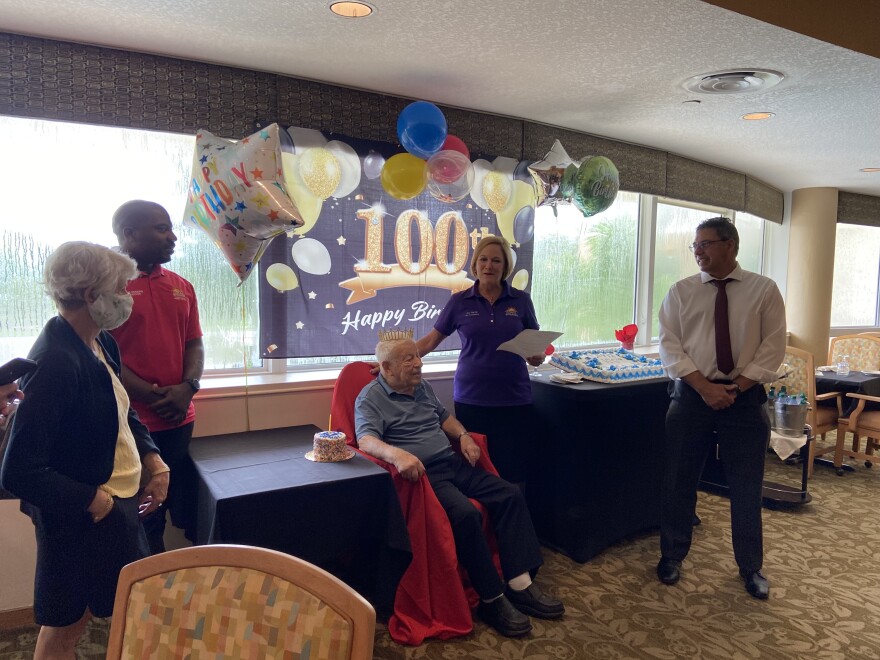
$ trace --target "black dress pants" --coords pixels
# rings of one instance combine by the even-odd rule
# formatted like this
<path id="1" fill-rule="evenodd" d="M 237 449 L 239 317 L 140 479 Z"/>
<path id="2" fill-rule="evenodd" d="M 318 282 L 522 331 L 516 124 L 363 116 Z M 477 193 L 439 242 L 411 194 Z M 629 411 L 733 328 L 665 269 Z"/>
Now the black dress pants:
<path id="1" fill-rule="evenodd" d="M 732 406 L 723 410 L 712 410 L 692 387 L 680 380 L 675 382 L 670 405 L 666 418 L 666 467 L 663 488 L 663 507 L 661 521 L 661 552 L 663 557 L 679 561 L 685 558 L 691 545 L 698 484 L 707 455 L 717 442 L 729 489 L 733 548 L 736 561 L 741 570 L 750 572 L 762 568 L 763 548 L 761 515 L 764 463 L 770 435 L 770 426 L 765 407 L 766 395 L 759 383 L 740 394 Z"/>
<path id="2" fill-rule="evenodd" d="M 166 512 L 170 512 L 173 525 L 185 530 L 187 539 L 193 540 L 196 521 L 197 493 L 195 468 L 189 455 L 189 447 L 194 427 L 194 421 L 176 428 L 163 431 L 151 432 L 151 436 L 158 449 L 163 460 L 171 469 L 168 494 L 164 505 L 143 519 L 143 523 L 150 549 L 150 554 L 157 554 L 165 551 L 164 534 L 166 523 Z"/>
<path id="3" fill-rule="evenodd" d="M 475 468 L 456 454 L 427 464 L 426 473 L 434 491 L 450 521 L 456 545 L 458 559 L 467 571 L 474 588 L 482 599 L 489 599 L 501 594 L 504 586 L 492 561 L 491 552 L 482 531 L 482 515 L 468 499 L 473 497 L 487 508 L 492 528 L 496 536 L 504 580 L 507 581 L 525 572 L 533 573 L 543 562 L 540 547 L 525 500 L 519 488 L 504 480 L 479 468 Z"/>

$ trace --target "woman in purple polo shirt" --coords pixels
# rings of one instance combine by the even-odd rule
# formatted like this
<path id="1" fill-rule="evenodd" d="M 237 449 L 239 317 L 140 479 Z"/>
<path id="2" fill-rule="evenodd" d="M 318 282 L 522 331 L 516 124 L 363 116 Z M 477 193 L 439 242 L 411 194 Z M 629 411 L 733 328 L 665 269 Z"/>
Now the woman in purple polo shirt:
<path id="1" fill-rule="evenodd" d="M 477 281 L 471 289 L 453 295 L 438 318 L 432 331 L 417 342 L 421 357 L 435 349 L 454 331 L 458 331 L 462 346 L 454 381 L 455 415 L 467 429 L 485 434 L 488 438 L 491 458 L 502 477 L 514 483 L 526 482 L 527 445 L 532 429 L 532 393 L 526 362 L 514 353 L 496 350 L 500 344 L 513 338 L 523 330 L 539 328 L 532 301 L 527 293 L 511 287 L 506 281 L 512 269 L 512 258 L 509 244 L 503 237 L 491 236 L 483 239 L 476 246 L 471 264 L 471 272 Z M 544 360 L 544 355 L 528 357 L 528 363 L 538 367 Z"/>

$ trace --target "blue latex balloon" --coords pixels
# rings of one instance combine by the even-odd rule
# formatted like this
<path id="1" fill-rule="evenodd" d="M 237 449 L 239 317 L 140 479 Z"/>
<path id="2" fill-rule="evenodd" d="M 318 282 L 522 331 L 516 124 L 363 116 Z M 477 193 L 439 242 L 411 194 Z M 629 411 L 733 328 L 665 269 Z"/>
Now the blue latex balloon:
<path id="1" fill-rule="evenodd" d="M 441 149 L 448 133 L 447 122 L 441 110 L 433 104 L 425 101 L 416 101 L 405 107 L 399 116 L 397 124 L 397 133 L 400 143 L 407 151 L 413 155 L 426 160 Z"/>

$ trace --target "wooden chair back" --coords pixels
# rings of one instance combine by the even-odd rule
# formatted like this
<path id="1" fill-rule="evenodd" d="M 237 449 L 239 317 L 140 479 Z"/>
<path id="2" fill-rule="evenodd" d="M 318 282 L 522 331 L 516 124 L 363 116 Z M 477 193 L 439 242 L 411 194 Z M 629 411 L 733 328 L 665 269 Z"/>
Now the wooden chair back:
<path id="1" fill-rule="evenodd" d="M 278 658 L 303 657 L 326 660 L 370 660 L 375 636 L 375 612 L 372 606 L 349 586 L 317 566 L 281 552 L 261 548 L 230 545 L 210 545 L 184 548 L 149 557 L 123 567 L 118 583 L 107 653 L 107 659 L 162 657 L 173 658 Z"/>

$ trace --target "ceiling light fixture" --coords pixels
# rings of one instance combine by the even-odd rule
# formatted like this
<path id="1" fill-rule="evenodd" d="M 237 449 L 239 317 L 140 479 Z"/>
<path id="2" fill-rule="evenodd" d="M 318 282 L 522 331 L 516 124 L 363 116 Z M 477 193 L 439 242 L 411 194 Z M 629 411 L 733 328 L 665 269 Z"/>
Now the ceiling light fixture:
<path id="1" fill-rule="evenodd" d="M 866 167 L 868 168 L 863 168 L 859 170 L 862 172 L 873 173 L 880 172 L 880 167 Z"/>
<path id="2" fill-rule="evenodd" d="M 366 3 L 358 1 L 341 1 L 339 2 L 333 2 L 329 7 L 330 11 L 339 16 L 346 18 L 363 18 L 369 16 L 374 12 L 374 8 L 370 5 Z"/>
<path id="3" fill-rule="evenodd" d="M 775 113 L 769 112 L 756 112 L 752 113 L 749 113 L 742 116 L 742 120 L 753 121 L 764 120 L 769 119 L 775 116 Z"/>

